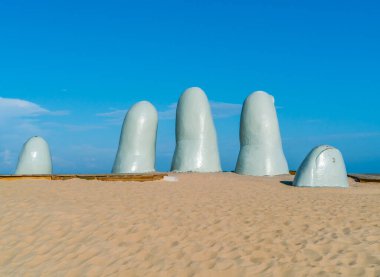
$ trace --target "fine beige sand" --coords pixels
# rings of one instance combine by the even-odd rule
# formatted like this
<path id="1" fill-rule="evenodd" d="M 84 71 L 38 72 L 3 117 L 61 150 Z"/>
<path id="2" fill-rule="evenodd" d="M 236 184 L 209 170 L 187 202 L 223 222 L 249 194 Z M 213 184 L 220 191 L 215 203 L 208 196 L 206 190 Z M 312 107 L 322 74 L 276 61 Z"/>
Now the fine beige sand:
<path id="1" fill-rule="evenodd" d="M 178 182 L 157 181 L 140 183 L 134 182 L 110 182 L 78 180 L 58 181 L 46 181 L 30 180 L 0 182 L 0 276 L 328 276 L 380 276 L 380 184 L 370 183 L 356 183 L 350 180 L 350 189 L 324 188 L 298 188 L 287 185 L 281 182 L 293 180 L 293 176 L 263 177 L 240 176 L 232 173 L 212 174 L 172 174 L 178 178 Z"/>

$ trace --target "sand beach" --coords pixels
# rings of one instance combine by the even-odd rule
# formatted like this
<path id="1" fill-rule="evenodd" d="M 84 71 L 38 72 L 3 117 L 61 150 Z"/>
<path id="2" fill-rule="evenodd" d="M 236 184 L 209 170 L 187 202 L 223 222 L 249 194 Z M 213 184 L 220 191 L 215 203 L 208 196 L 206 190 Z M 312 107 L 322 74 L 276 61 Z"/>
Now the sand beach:
<path id="1" fill-rule="evenodd" d="M 290 175 L 267 177 L 242 176 L 233 173 L 169 174 L 178 178 L 177 182 L 158 181 L 144 182 L 110 182 L 73 179 L 64 181 L 24 180 L 0 182 L 0 276 L 7 276 L 335 276 L 380 276 L 380 185 L 373 183 L 357 183 L 351 179 L 349 189 L 327 188 L 297 188 L 289 185 L 294 177 Z"/>

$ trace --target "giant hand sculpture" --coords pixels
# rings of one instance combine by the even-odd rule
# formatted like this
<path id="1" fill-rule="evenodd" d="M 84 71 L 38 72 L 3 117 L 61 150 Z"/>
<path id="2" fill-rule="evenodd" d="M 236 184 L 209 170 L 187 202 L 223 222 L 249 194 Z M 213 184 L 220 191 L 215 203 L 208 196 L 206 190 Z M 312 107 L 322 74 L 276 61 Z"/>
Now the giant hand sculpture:
<path id="1" fill-rule="evenodd" d="M 172 162 L 171 170 L 179 172 L 216 172 L 221 171 L 216 132 L 213 121 L 210 108 L 206 94 L 199 87 L 193 87 L 186 90 L 181 96 L 178 103 L 176 115 L 176 147 Z"/>
<path id="2" fill-rule="evenodd" d="M 34 136 L 25 142 L 19 156 L 17 167 L 15 173 L 17 175 L 22 175 L 45 174 L 52 174 L 52 162 L 49 147 L 47 142 L 43 138 L 38 136 Z"/>
<path id="3" fill-rule="evenodd" d="M 238 174 L 259 176 L 272 175 L 289 174 L 288 165 L 283 152 L 279 127 L 273 97 L 265 92 L 261 91 L 257 91 L 248 96 L 244 103 L 241 115 L 240 126 L 240 151 L 235 171 Z"/>
<path id="4" fill-rule="evenodd" d="M 151 172 L 155 171 L 156 134 L 157 132 L 158 117 L 157 112 L 153 105 L 149 102 L 145 101 L 141 101 L 132 106 L 125 117 L 121 132 L 118 150 L 115 161 L 113 166 L 112 173 L 138 173 Z"/>
<path id="5" fill-rule="evenodd" d="M 325 145 L 314 147 L 306 157 L 297 171 L 293 184 L 296 186 L 305 187 L 348 187 L 347 174 L 345 164 L 342 156 L 339 150 L 333 147 Z"/>

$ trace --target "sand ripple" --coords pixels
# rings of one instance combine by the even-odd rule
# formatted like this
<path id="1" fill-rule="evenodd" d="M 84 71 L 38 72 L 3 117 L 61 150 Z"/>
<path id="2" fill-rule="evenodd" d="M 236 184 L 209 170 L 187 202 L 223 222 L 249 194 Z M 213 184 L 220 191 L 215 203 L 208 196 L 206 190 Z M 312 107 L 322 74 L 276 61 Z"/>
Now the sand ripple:
<path id="1" fill-rule="evenodd" d="M 230 173 L 214 174 L 177 174 L 179 182 L 163 182 L 129 183 L 74 180 L 62 181 L 0 181 L 0 276 L 7 276 L 339 276 L 380 276 L 380 186 L 375 184 L 359 184 L 351 182 L 350 189 L 327 189 L 295 188 L 279 182 L 292 180 L 291 176 L 268 178 L 241 176 Z"/>

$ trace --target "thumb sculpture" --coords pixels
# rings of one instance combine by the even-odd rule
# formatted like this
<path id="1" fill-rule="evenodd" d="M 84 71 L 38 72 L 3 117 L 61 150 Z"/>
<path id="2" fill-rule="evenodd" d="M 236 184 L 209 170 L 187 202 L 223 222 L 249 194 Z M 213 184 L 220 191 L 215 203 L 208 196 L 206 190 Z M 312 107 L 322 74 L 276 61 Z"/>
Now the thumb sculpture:
<path id="1" fill-rule="evenodd" d="M 17 175 L 22 175 L 45 174 L 52 174 L 52 162 L 49 147 L 47 142 L 43 138 L 38 136 L 34 136 L 25 142 L 19 156 L 17 167 L 15 173 Z"/>
<path id="2" fill-rule="evenodd" d="M 348 187 L 347 174 L 344 161 L 340 151 L 332 146 L 324 145 L 313 148 L 306 157 L 297 171 L 293 184 L 300 187 Z"/>
<path id="3" fill-rule="evenodd" d="M 178 172 L 216 172 L 221 171 L 221 167 L 217 142 L 217 136 L 212 117 L 209 103 L 206 95 L 203 90 L 197 87 L 193 87 L 186 90 L 179 99 L 176 114 L 176 146 L 172 162 L 171 170 Z"/>
<path id="4" fill-rule="evenodd" d="M 132 107 L 127 113 L 124 120 L 121 132 L 118 150 L 113 166 L 112 173 L 142 173 L 155 171 L 156 134 L 157 132 L 158 116 L 155 108 L 149 101 L 141 101 L 132 106 Z"/>
<path id="5" fill-rule="evenodd" d="M 283 152 L 281 139 L 278 121 L 274 104 L 274 97 L 262 91 L 257 91 L 248 96 L 244 102 L 240 122 L 240 151 L 237 162 L 235 172 L 239 174 L 259 176 L 289 174 L 287 162 Z"/>

